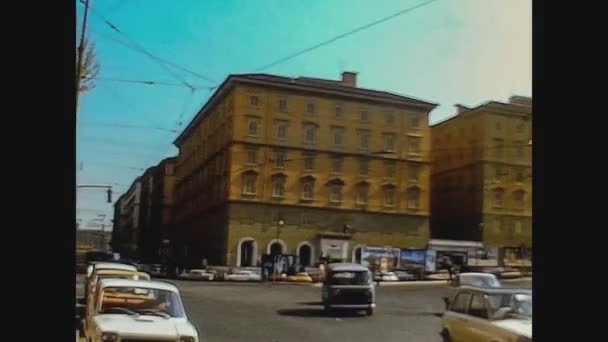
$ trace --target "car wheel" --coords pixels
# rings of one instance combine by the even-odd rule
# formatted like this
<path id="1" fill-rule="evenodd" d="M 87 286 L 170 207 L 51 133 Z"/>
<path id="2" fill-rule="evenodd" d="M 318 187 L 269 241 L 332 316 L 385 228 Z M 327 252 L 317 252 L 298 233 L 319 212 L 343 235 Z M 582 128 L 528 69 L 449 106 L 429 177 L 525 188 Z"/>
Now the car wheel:
<path id="1" fill-rule="evenodd" d="M 452 340 L 448 331 L 444 329 L 441 333 L 442 339 L 443 342 L 451 342 Z"/>
<path id="2" fill-rule="evenodd" d="M 373 315 L 374 310 L 373 308 L 369 308 L 367 309 L 366 310 L 366 315 L 369 316 Z"/>

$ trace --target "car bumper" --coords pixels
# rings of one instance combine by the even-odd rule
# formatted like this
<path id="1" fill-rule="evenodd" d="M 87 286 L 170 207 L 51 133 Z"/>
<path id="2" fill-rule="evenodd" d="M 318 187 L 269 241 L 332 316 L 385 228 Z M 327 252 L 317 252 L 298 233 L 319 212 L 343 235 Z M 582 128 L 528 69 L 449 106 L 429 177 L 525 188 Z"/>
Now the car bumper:
<path id="1" fill-rule="evenodd" d="M 371 304 L 332 304 L 328 305 L 329 307 L 339 309 L 360 309 L 375 308 L 377 304 L 373 303 L 369 303 Z"/>

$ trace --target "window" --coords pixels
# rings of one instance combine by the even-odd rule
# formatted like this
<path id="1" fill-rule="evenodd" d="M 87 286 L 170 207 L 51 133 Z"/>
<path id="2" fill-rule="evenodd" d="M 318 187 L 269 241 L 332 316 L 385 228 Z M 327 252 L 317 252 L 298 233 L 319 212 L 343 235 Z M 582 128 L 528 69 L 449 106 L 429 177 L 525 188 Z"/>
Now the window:
<path id="1" fill-rule="evenodd" d="M 309 123 L 304 125 L 304 144 L 308 144 L 310 145 L 315 144 L 316 140 L 316 132 L 317 126 Z"/>
<path id="2" fill-rule="evenodd" d="M 343 171 L 343 158 L 341 157 L 335 157 L 333 158 L 332 159 L 332 173 L 342 173 Z"/>
<path id="3" fill-rule="evenodd" d="M 251 119 L 248 120 L 248 135 L 251 136 L 258 136 L 259 121 L 260 120 L 251 118 Z"/>
<path id="4" fill-rule="evenodd" d="M 497 233 L 501 233 L 502 229 L 502 221 L 498 219 L 497 218 L 494 222 L 494 228 L 496 232 Z"/>
<path id="5" fill-rule="evenodd" d="M 395 162 L 386 162 L 385 165 L 385 177 L 387 178 L 391 178 L 391 179 L 395 177 L 396 170 L 396 166 Z"/>
<path id="6" fill-rule="evenodd" d="M 315 112 L 315 104 L 313 103 L 308 103 L 306 107 L 306 112 L 310 114 L 316 113 Z"/>
<path id="7" fill-rule="evenodd" d="M 385 151 L 390 152 L 396 151 L 395 150 L 395 135 L 393 134 L 385 134 L 384 137 L 384 145 Z"/>
<path id="8" fill-rule="evenodd" d="M 469 311 L 469 315 L 485 319 L 489 319 L 488 313 L 488 309 L 486 305 L 486 303 L 485 296 L 481 294 L 474 294 L 471 301 Z"/>
<path id="9" fill-rule="evenodd" d="M 454 300 L 451 304 L 450 306 L 450 310 L 456 312 L 460 313 L 465 314 L 468 312 L 468 308 L 471 298 L 471 294 L 466 292 L 462 292 L 458 294 L 457 295 Z"/>
<path id="10" fill-rule="evenodd" d="M 407 205 L 409 209 L 415 209 L 419 208 L 420 203 L 420 189 L 416 187 L 414 187 L 407 190 Z"/>
<path id="11" fill-rule="evenodd" d="M 361 205 L 366 205 L 368 201 L 368 190 L 369 188 L 367 184 L 361 184 L 357 186 L 356 191 L 356 204 Z"/>
<path id="12" fill-rule="evenodd" d="M 280 176 L 278 176 L 273 178 L 273 197 L 276 197 L 280 198 L 284 197 L 285 187 L 285 178 Z"/>
<path id="13" fill-rule="evenodd" d="M 342 194 L 342 185 L 336 184 L 332 184 L 330 187 L 330 199 L 329 197 L 330 202 L 335 203 L 339 203 L 341 202 Z"/>
<path id="14" fill-rule="evenodd" d="M 259 104 L 259 100 L 258 96 L 250 96 L 250 105 L 254 106 L 258 106 Z"/>
<path id="15" fill-rule="evenodd" d="M 515 157 L 517 161 L 523 161 L 524 155 L 524 143 L 521 141 L 516 141 L 515 143 L 514 141 L 515 149 Z"/>
<path id="16" fill-rule="evenodd" d="M 368 176 L 369 174 L 369 166 L 370 162 L 369 160 L 365 158 L 361 158 L 359 161 L 359 175 L 364 176 Z"/>
<path id="17" fill-rule="evenodd" d="M 246 151 L 247 158 L 246 161 L 247 164 L 253 165 L 257 164 L 257 149 L 253 148 L 248 148 Z"/>
<path id="18" fill-rule="evenodd" d="M 385 113 L 385 124 L 388 125 L 394 125 L 395 123 L 395 114 L 393 111 L 389 111 Z"/>
<path id="19" fill-rule="evenodd" d="M 516 210 L 517 209 L 522 209 L 524 208 L 524 204 L 525 192 L 521 190 L 518 190 L 513 193 L 513 204 Z"/>
<path id="20" fill-rule="evenodd" d="M 523 182 L 524 180 L 524 174 L 522 170 L 517 170 L 515 176 L 515 181 L 518 182 Z"/>
<path id="21" fill-rule="evenodd" d="M 516 234 L 521 234 L 522 232 L 522 225 L 521 221 L 518 220 L 514 222 L 514 229 Z"/>
<path id="22" fill-rule="evenodd" d="M 411 114 L 410 119 L 410 126 L 413 128 L 419 128 L 420 126 L 420 118 L 419 114 Z"/>
<path id="23" fill-rule="evenodd" d="M 288 123 L 283 121 L 281 121 L 277 123 L 277 138 L 280 140 L 287 140 L 288 127 Z"/>
<path id="24" fill-rule="evenodd" d="M 342 118 L 344 117 L 344 113 L 343 108 L 341 105 L 337 105 L 335 109 L 335 117 L 338 118 Z"/>
<path id="25" fill-rule="evenodd" d="M 314 160 L 315 162 L 314 156 L 310 155 L 306 155 L 304 158 L 304 171 L 308 171 L 309 172 L 314 171 Z"/>
<path id="26" fill-rule="evenodd" d="M 497 207 L 503 207 L 504 203 L 504 190 L 499 188 L 500 189 L 495 189 L 493 192 L 493 196 L 494 206 Z"/>
<path id="27" fill-rule="evenodd" d="M 389 207 L 394 207 L 395 205 L 395 188 L 393 187 L 386 187 L 384 190 L 384 206 Z"/>
<path id="28" fill-rule="evenodd" d="M 420 154 L 421 150 L 420 148 L 421 142 L 421 138 L 419 137 L 415 137 L 409 136 L 408 139 L 409 144 L 408 149 L 410 154 Z"/>
<path id="29" fill-rule="evenodd" d="M 285 168 L 286 154 L 284 151 L 276 151 L 275 154 L 275 168 Z"/>
<path id="30" fill-rule="evenodd" d="M 305 180 L 302 184 L 302 189 L 301 198 L 305 200 L 312 200 L 314 195 L 314 180 Z"/>
<path id="31" fill-rule="evenodd" d="M 360 120 L 364 122 L 368 122 L 369 120 L 369 113 L 367 109 L 361 109 L 360 114 Z"/>
<path id="32" fill-rule="evenodd" d="M 504 157 L 504 140 L 502 139 L 494 139 L 494 157 L 497 159 L 503 159 Z"/>
<path id="33" fill-rule="evenodd" d="M 280 98 L 279 101 L 279 110 L 282 112 L 287 112 L 287 99 L 285 98 Z"/>
<path id="34" fill-rule="evenodd" d="M 360 149 L 364 150 L 368 150 L 369 148 L 370 136 L 370 132 L 366 130 L 363 130 L 359 131 L 359 145 Z"/>
<path id="35" fill-rule="evenodd" d="M 335 146 L 343 146 L 344 142 L 344 128 L 337 127 L 333 127 L 335 128 L 332 128 L 333 136 L 333 141 Z"/>
<path id="36" fill-rule="evenodd" d="M 417 183 L 419 181 L 420 167 L 421 166 L 415 165 L 410 165 L 408 169 L 408 180 L 411 182 Z"/>
<path id="37" fill-rule="evenodd" d="M 247 174 L 243 176 L 243 193 L 252 195 L 256 193 L 256 191 L 257 175 L 253 174 Z"/>

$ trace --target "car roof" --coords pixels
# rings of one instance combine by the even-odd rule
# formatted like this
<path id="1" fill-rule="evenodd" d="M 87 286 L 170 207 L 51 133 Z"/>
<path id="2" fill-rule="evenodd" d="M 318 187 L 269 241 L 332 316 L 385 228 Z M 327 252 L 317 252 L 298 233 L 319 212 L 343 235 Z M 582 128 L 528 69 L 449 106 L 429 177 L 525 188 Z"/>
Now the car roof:
<path id="1" fill-rule="evenodd" d="M 532 290 L 523 288 L 503 288 L 505 287 L 497 288 L 476 287 L 474 286 L 463 286 L 459 288 L 459 292 L 462 291 L 469 291 L 480 292 L 490 294 L 532 294 Z"/>
<path id="2" fill-rule="evenodd" d="M 131 274 L 138 273 L 138 271 L 129 270 L 119 269 L 101 269 L 96 271 L 98 272 L 94 272 L 99 275 L 116 274 L 122 275 L 123 274 Z"/>
<path id="3" fill-rule="evenodd" d="M 344 271 L 368 271 L 368 268 L 359 264 L 355 263 L 333 263 L 328 265 L 328 269 L 335 272 Z"/>
<path id="4" fill-rule="evenodd" d="M 125 264 L 108 262 L 102 262 L 98 263 L 94 263 L 94 270 L 104 270 L 111 269 L 116 270 L 137 271 L 137 268 L 134 266 Z"/>
<path id="5" fill-rule="evenodd" d="M 174 292 L 178 293 L 179 292 L 176 286 L 167 282 L 155 281 L 139 280 L 125 279 L 111 278 L 101 279 L 100 286 L 101 288 L 112 287 L 134 287 L 141 288 L 156 289 Z"/>

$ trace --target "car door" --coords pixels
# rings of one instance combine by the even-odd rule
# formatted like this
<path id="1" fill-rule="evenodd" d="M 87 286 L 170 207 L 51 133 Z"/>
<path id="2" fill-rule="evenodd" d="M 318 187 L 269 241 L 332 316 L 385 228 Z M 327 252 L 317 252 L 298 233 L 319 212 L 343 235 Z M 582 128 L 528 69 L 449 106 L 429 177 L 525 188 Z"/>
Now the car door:
<path id="1" fill-rule="evenodd" d="M 468 342 L 466 335 L 466 325 L 469 321 L 468 314 L 468 308 L 472 294 L 470 291 L 459 291 L 451 302 L 448 309 L 444 315 L 444 326 L 450 334 L 451 341 L 456 342 Z"/>
<path id="2" fill-rule="evenodd" d="M 496 334 L 496 329 L 494 329 L 489 316 L 491 312 L 487 295 L 483 293 L 474 293 L 471 299 L 468 312 L 469 318 L 468 324 L 466 324 L 466 330 L 464 333 L 468 341 L 475 342 L 481 342 L 502 341 L 501 337 Z"/>

